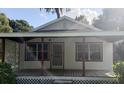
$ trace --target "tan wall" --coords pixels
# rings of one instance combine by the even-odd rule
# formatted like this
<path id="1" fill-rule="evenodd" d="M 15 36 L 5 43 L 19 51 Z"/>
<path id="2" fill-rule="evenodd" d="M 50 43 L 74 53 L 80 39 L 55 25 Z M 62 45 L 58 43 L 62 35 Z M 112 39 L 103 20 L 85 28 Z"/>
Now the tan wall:
<path id="1" fill-rule="evenodd" d="M 82 63 L 80 62 L 76 62 L 75 59 L 75 42 L 81 42 L 82 40 L 82 38 L 64 38 L 66 39 L 60 38 L 54 38 L 53 37 L 52 42 L 64 42 L 64 68 L 67 69 L 82 69 Z M 100 40 L 96 38 L 88 38 L 87 37 L 86 42 L 103 42 L 103 62 L 86 62 L 86 69 L 102 70 L 108 70 L 112 71 L 113 55 L 113 47 L 112 43 L 109 43 L 105 41 Z M 41 64 L 40 61 L 24 61 L 24 49 L 25 49 L 24 45 L 21 44 L 20 48 L 21 46 L 20 61 L 20 65 L 21 69 L 37 69 L 41 68 Z M 41 42 L 41 39 L 40 38 L 38 39 L 39 38 L 28 41 L 30 42 Z M 49 62 L 44 62 L 45 64 L 45 68 L 50 68 L 50 62 L 48 61 Z M 49 39 L 45 39 L 45 42 L 49 42 Z"/>
<path id="2" fill-rule="evenodd" d="M 19 62 L 18 57 L 18 44 L 16 42 L 6 39 L 5 42 L 5 62 L 12 64 L 12 67 L 15 71 L 18 67 L 18 60 Z"/>
<path id="3" fill-rule="evenodd" d="M 104 41 L 103 42 L 103 61 L 101 62 L 86 62 L 86 69 L 102 70 L 112 70 L 113 56 L 113 47 L 112 43 L 108 43 Z M 65 43 L 66 50 L 64 51 L 66 51 L 65 56 L 65 69 L 82 69 L 82 62 L 75 62 L 75 42 L 80 41 L 82 41 L 82 39 L 77 39 L 79 40 L 73 39 L 68 39 L 68 42 Z M 101 42 L 103 41 L 98 39 L 92 38 L 88 38 L 87 37 L 86 42 Z"/>

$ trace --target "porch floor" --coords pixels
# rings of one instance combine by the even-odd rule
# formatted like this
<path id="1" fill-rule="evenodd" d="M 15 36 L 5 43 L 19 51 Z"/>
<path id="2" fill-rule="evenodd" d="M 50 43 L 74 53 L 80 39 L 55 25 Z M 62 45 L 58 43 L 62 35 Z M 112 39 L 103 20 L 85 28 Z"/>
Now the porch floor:
<path id="1" fill-rule="evenodd" d="M 59 69 L 55 70 L 44 70 L 36 69 L 28 70 L 30 69 L 27 70 L 26 68 L 25 70 L 21 70 L 17 72 L 16 73 L 17 76 L 69 76 L 78 77 L 82 77 L 82 73 L 83 75 L 82 70 L 57 70 Z M 92 77 L 113 77 L 113 75 L 107 71 L 103 70 L 86 70 L 85 72 L 85 76 Z"/>

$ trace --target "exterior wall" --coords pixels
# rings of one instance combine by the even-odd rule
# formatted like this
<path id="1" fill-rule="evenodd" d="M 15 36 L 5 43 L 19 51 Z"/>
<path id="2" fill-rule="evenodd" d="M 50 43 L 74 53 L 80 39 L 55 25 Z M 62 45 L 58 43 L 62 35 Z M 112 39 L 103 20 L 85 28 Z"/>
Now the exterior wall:
<path id="1" fill-rule="evenodd" d="M 82 42 L 82 38 L 50 38 L 51 40 L 51 42 L 64 42 L 64 69 L 82 69 L 82 62 L 76 62 L 75 57 L 75 42 Z M 112 71 L 113 57 L 113 47 L 112 43 L 109 43 L 105 41 L 95 38 L 86 38 L 86 42 L 103 42 L 103 61 L 101 62 L 86 62 L 86 69 L 89 70 L 89 69 L 92 70 L 107 70 Z M 41 62 L 39 61 L 24 61 L 25 54 L 24 56 L 25 49 L 25 45 L 23 44 L 22 44 L 20 46 L 20 69 L 40 69 L 41 67 Z M 36 38 L 34 39 L 27 42 L 41 42 L 41 38 Z M 50 63 L 49 61 L 45 61 L 44 63 L 45 68 L 50 68 Z M 49 42 L 49 39 L 47 38 L 43 41 L 45 42 Z"/>
<path id="2" fill-rule="evenodd" d="M 25 44 L 20 44 L 20 50 L 21 48 L 20 53 L 20 69 L 41 69 L 41 61 L 27 61 L 23 60 L 25 59 Z M 46 68 L 46 69 L 50 67 L 50 62 L 48 61 L 44 61 L 44 68 Z M 38 39 L 34 39 L 27 42 L 41 42 L 41 39 L 40 38 L 36 38 Z"/>
<path id="3" fill-rule="evenodd" d="M 112 43 L 108 43 L 104 41 L 94 38 L 86 38 L 86 42 L 103 42 L 103 61 L 101 62 L 86 62 L 86 69 L 89 70 L 89 69 L 94 70 L 107 70 L 112 71 L 113 57 L 113 47 Z M 82 62 L 76 62 L 75 59 L 75 42 L 82 42 L 82 39 L 68 39 L 68 42 L 66 42 L 65 47 L 66 51 L 65 49 L 66 52 L 65 57 L 65 69 L 82 69 Z"/>
<path id="4" fill-rule="evenodd" d="M 5 42 L 5 62 L 12 64 L 12 67 L 15 68 L 14 71 L 17 67 L 18 69 L 18 60 L 19 62 L 18 57 L 18 44 L 16 42 L 6 39 Z"/>

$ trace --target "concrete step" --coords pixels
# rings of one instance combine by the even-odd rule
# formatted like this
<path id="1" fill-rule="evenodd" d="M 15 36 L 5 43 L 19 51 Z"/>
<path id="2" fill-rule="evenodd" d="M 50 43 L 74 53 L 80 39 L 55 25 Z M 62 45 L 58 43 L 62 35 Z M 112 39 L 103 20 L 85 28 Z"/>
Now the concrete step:
<path id="1" fill-rule="evenodd" d="M 54 80 L 53 83 L 56 84 L 72 84 L 72 80 L 68 80 L 56 79 L 58 80 Z"/>

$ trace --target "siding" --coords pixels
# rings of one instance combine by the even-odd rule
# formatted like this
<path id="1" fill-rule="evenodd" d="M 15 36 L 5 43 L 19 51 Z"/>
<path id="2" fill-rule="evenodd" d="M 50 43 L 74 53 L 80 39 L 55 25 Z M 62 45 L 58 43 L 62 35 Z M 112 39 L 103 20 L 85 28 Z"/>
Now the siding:
<path id="1" fill-rule="evenodd" d="M 53 41 L 51 42 L 64 42 L 64 68 L 67 69 L 82 69 L 82 63 L 80 62 L 76 62 L 75 59 L 75 42 L 82 42 L 82 38 L 49 38 Z M 112 43 L 107 42 L 96 38 L 92 38 L 88 37 L 90 38 L 86 38 L 86 42 L 103 42 L 103 62 L 86 62 L 86 69 L 97 70 L 107 70 L 112 71 L 113 57 L 113 47 Z M 26 45 L 22 44 L 19 46 L 21 47 L 20 50 L 21 48 L 20 59 L 20 68 L 23 69 L 40 69 L 41 67 L 40 61 L 24 61 L 24 55 L 25 57 L 24 53 L 25 49 L 24 51 L 25 47 L 24 46 Z M 45 68 L 50 68 L 50 63 L 49 61 L 45 61 L 44 63 Z M 35 38 L 35 39 L 28 41 L 31 42 L 41 42 L 41 39 L 39 38 Z M 43 41 L 45 42 L 49 42 L 49 39 L 47 38 Z"/>
<path id="2" fill-rule="evenodd" d="M 7 40 L 6 38 L 5 43 L 5 62 L 10 63 L 14 65 L 18 60 L 17 61 L 16 48 L 16 42 L 14 42 L 10 40 Z"/>

